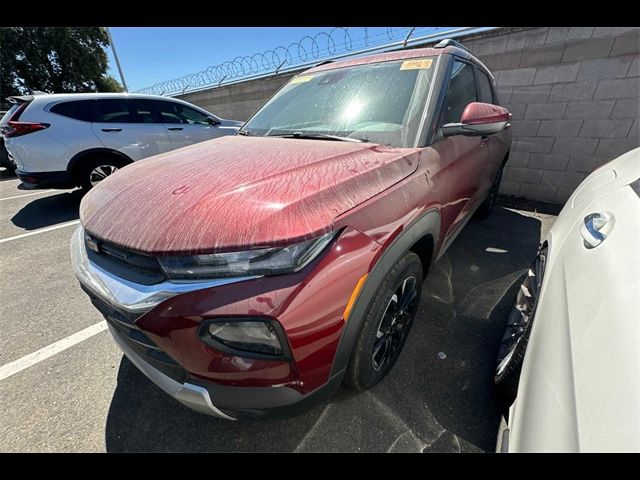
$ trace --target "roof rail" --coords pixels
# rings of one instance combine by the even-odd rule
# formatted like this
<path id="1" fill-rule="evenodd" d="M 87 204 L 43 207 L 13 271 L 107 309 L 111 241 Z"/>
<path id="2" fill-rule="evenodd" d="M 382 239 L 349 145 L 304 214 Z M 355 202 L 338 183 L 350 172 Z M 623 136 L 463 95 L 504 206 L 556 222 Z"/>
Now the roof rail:
<path id="1" fill-rule="evenodd" d="M 335 63 L 335 60 L 329 59 L 325 60 L 324 60 L 314 65 L 313 65 L 312 69 L 313 68 L 323 65 L 331 63 Z"/>
<path id="2" fill-rule="evenodd" d="M 445 48 L 451 46 L 455 47 L 460 48 L 468 52 L 469 51 L 464 45 L 459 42 L 449 38 L 448 39 L 444 39 L 432 48 Z"/>

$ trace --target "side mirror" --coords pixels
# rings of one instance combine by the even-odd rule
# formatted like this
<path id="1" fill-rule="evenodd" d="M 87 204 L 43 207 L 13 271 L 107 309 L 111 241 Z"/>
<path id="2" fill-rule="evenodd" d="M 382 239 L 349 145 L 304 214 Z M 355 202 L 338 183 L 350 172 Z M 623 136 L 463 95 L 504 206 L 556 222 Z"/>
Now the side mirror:
<path id="1" fill-rule="evenodd" d="M 511 115 L 507 109 L 503 107 L 486 103 L 476 102 L 471 102 L 465 109 L 462 115 L 460 123 L 451 123 L 443 125 L 441 129 L 443 136 L 447 137 L 456 135 L 475 136 L 488 135 L 497 133 L 510 126 Z"/>
<path id="2" fill-rule="evenodd" d="M 213 117 L 209 117 L 211 116 L 207 117 L 208 123 L 213 126 L 221 124 L 221 121 Z"/>

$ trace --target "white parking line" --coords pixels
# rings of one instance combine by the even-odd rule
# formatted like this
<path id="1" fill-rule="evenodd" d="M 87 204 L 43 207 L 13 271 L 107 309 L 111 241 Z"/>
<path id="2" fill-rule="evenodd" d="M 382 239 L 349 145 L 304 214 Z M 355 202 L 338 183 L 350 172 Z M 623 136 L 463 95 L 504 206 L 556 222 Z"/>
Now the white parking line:
<path id="1" fill-rule="evenodd" d="M 2 239 L 0 239 L 0 244 L 14 240 L 16 240 L 38 234 L 43 233 L 61 228 L 78 224 L 79 220 L 72 221 L 56 225 L 35 230 L 34 231 L 19 235 Z"/>
<path id="2" fill-rule="evenodd" d="M 36 195 L 42 195 L 42 194 L 55 192 L 55 190 L 41 190 L 43 191 L 34 192 L 22 195 L 12 196 L 13 197 L 0 198 L 0 201 L 10 200 L 25 197 Z"/>
<path id="3" fill-rule="evenodd" d="M 20 372 L 32 366 L 93 336 L 107 329 L 106 320 L 95 324 L 32 353 L 0 367 L 0 381 Z"/>

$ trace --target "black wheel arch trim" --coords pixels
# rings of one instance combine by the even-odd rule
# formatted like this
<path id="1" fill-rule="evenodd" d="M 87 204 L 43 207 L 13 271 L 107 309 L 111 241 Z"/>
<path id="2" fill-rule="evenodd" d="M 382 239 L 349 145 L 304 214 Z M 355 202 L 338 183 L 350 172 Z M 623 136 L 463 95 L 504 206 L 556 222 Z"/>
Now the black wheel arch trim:
<path id="1" fill-rule="evenodd" d="M 369 274 L 347 321 L 340 338 L 330 374 L 330 379 L 346 370 L 355 344 L 364 320 L 366 311 L 374 297 L 380 284 L 385 276 L 397 261 L 409 251 L 414 244 L 427 235 L 431 235 L 434 243 L 431 258 L 431 265 L 435 261 L 439 237 L 441 220 L 439 210 L 434 208 L 429 210 L 414 221 L 396 237 L 383 253 Z M 424 267 L 425 273 L 430 265 Z"/>
<path id="2" fill-rule="evenodd" d="M 102 154 L 119 157 L 120 159 L 128 164 L 133 163 L 132 159 L 120 151 L 108 148 L 101 147 L 95 148 L 88 149 L 78 153 L 71 158 L 67 167 L 67 171 L 73 174 L 75 173 L 78 163 L 83 159 L 87 157 L 92 157 L 98 154 Z"/>
<path id="3" fill-rule="evenodd" d="M 504 168 L 506 165 L 509 159 L 510 155 L 510 147 L 503 158 L 500 168 Z"/>

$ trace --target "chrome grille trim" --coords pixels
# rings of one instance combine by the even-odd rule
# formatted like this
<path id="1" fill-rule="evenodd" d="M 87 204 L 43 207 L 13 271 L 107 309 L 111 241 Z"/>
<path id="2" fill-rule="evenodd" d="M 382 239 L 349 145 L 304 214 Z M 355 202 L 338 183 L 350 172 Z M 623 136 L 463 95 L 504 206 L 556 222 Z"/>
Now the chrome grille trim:
<path id="1" fill-rule="evenodd" d="M 104 301 L 118 309 L 135 314 L 142 314 L 149 310 L 168 298 L 183 293 L 259 278 L 261 276 L 252 276 L 225 278 L 189 282 L 165 281 L 151 285 L 145 285 L 133 282 L 114 275 L 90 261 L 86 252 L 83 227 L 79 227 L 74 233 L 71 242 L 71 257 L 75 275 L 84 287 Z"/>

